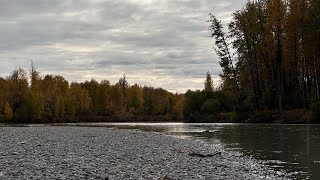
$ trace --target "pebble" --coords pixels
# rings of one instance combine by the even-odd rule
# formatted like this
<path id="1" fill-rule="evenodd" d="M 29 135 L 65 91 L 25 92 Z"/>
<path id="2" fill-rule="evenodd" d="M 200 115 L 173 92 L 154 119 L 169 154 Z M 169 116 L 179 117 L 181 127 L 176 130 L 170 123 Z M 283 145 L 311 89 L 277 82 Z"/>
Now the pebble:
<path id="1" fill-rule="evenodd" d="M 286 179 L 283 173 L 276 172 L 257 160 L 232 152 L 226 151 L 221 144 L 212 145 L 198 140 L 174 137 L 158 133 L 130 130 L 110 129 L 103 127 L 80 127 L 39 126 L 35 127 L 0 127 L 0 134 L 1 141 L 0 146 L 1 155 L 0 162 L 0 179 L 106 179 L 110 180 L 117 179 L 225 179 Z M 212 154 L 216 152 L 220 152 L 223 154 L 217 156 L 205 158 L 193 157 L 188 155 L 191 151 L 206 154 Z"/>

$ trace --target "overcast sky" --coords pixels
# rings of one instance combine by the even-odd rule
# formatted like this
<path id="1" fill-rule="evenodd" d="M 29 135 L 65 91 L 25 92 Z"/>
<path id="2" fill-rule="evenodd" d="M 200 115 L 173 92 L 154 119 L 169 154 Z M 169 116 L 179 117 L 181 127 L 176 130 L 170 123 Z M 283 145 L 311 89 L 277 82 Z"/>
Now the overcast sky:
<path id="1" fill-rule="evenodd" d="M 182 93 L 189 89 L 202 89 L 206 72 L 210 71 L 216 79 L 220 71 L 218 60 L 212 48 L 212 42 L 209 37 L 207 20 L 208 13 L 212 13 L 224 22 L 229 22 L 233 11 L 240 9 L 245 0 L 7 0 L 2 0 L 0 4 L 0 76 L 4 77 L 9 75 L 13 69 L 21 67 L 29 71 L 30 67 L 30 60 L 32 59 L 37 70 L 44 74 L 56 74 L 64 76 L 67 80 L 80 82 L 94 78 L 98 81 L 107 79 L 114 83 L 125 73 L 130 84 L 137 83 L 141 85 L 145 85 L 164 88 L 172 92 L 178 92 Z"/>

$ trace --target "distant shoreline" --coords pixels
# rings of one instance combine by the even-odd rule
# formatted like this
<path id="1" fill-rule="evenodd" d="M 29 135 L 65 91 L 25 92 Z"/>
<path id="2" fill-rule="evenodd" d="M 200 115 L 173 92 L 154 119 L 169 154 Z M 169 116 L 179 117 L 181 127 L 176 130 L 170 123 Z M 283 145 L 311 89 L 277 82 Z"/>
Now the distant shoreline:
<path id="1" fill-rule="evenodd" d="M 195 114 L 186 118 L 186 122 L 203 123 L 209 123 L 207 122 L 216 123 L 251 123 L 262 124 L 260 123 L 269 124 L 319 124 L 319 114 L 313 112 L 309 110 L 299 109 L 292 110 L 285 110 L 281 112 L 277 111 L 270 111 L 249 112 L 239 113 L 235 112 L 221 113 L 217 115 Z"/>
<path id="2" fill-rule="evenodd" d="M 245 123 L 262 124 L 318 124 L 319 121 L 317 120 L 318 116 L 310 111 L 304 110 L 291 110 L 289 111 L 284 111 L 280 113 L 276 111 L 271 111 L 249 112 L 240 114 L 230 113 L 222 113 L 218 115 L 195 114 L 184 119 L 178 118 L 172 115 L 160 115 L 156 116 L 138 115 L 107 116 L 83 116 L 77 117 L 71 121 L 67 121 L 63 119 L 59 120 L 58 119 L 52 122 L 44 122 L 22 123 L 0 123 L 0 127 L 9 125 L 10 126 L 22 126 L 30 124 L 45 124 L 49 125 L 56 124 L 65 124 L 72 123 L 70 124 L 87 123 L 240 123 L 247 124 Z"/>

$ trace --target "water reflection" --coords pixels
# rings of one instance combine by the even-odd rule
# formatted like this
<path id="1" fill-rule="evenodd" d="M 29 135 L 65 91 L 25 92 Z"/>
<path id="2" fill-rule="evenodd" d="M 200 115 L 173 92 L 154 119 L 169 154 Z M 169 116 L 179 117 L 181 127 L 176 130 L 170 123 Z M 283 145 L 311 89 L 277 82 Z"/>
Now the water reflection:
<path id="1" fill-rule="evenodd" d="M 210 143 L 220 143 L 224 145 L 227 150 L 240 152 L 244 154 L 264 161 L 266 165 L 271 167 L 276 170 L 285 170 L 294 179 L 320 179 L 320 126 L 314 125 L 267 125 L 233 124 L 194 124 L 172 123 L 157 123 L 153 124 L 137 123 L 109 123 L 105 124 L 100 124 L 100 126 L 117 127 L 115 128 L 137 129 L 145 131 L 165 132 L 171 135 L 182 136 L 191 136 L 203 139 Z"/>
<path id="2" fill-rule="evenodd" d="M 252 125 L 248 126 L 230 126 L 223 128 L 208 138 L 209 140 L 213 138 L 219 138 L 223 144 L 225 144 L 227 149 L 232 150 L 236 147 L 236 151 L 240 151 L 247 155 L 253 156 L 255 158 L 265 160 L 266 164 L 276 169 L 284 169 L 291 173 L 293 178 L 304 179 L 308 178 L 315 179 L 319 179 L 320 177 L 319 171 L 320 165 L 314 162 L 320 160 L 319 147 L 320 144 L 319 139 L 319 127 L 315 126 L 289 126 L 265 125 L 263 126 Z"/>

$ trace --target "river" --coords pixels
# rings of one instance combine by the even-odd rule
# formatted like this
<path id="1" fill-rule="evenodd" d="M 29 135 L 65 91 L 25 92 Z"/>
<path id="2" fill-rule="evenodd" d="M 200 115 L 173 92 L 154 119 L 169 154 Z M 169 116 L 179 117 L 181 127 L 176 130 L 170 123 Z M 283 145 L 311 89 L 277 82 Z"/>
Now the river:
<path id="1" fill-rule="evenodd" d="M 102 126 L 125 129 L 135 129 L 145 131 L 149 131 L 160 132 L 184 138 L 187 137 L 195 137 L 203 140 L 209 143 L 219 143 L 223 145 L 227 151 L 236 151 L 259 160 L 266 166 L 268 166 L 276 170 L 284 171 L 293 179 L 320 179 L 320 125 L 278 125 L 246 124 L 195 124 L 173 123 L 98 123 L 97 126 Z"/>

